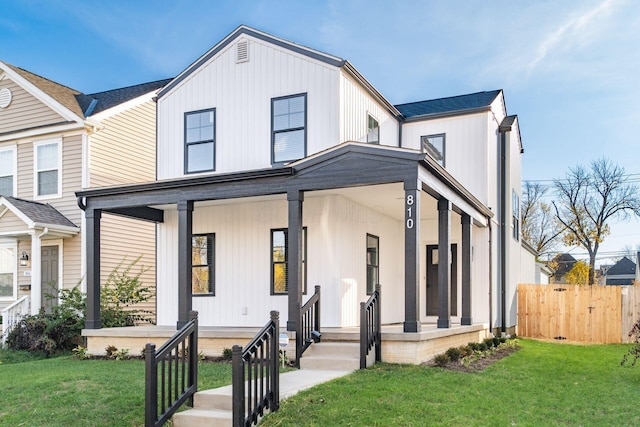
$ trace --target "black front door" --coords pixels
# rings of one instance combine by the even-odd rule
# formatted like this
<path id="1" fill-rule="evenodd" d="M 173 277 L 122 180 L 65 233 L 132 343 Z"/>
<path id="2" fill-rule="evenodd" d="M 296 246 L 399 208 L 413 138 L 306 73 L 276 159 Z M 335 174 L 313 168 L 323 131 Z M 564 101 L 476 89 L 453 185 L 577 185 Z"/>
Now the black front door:
<path id="1" fill-rule="evenodd" d="M 427 245 L 427 254 L 426 297 L 426 314 L 432 316 L 438 316 L 438 264 L 439 260 L 438 251 L 438 245 Z M 451 263 L 451 287 L 450 291 L 451 297 L 451 316 L 457 316 L 457 244 L 452 244 L 450 257 Z"/>

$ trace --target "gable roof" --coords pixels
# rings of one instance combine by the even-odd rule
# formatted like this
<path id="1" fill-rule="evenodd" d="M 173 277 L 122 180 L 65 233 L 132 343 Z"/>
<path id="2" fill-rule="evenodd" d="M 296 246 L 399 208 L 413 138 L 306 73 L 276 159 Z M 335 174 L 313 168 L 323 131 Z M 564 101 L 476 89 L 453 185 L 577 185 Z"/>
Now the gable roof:
<path id="1" fill-rule="evenodd" d="M 5 214 L 8 210 L 26 224 L 26 229 L 19 229 L 15 231 L 15 236 L 18 236 L 31 233 L 35 229 L 48 230 L 49 235 L 55 235 L 63 237 L 76 235 L 80 232 L 80 228 L 49 204 L 45 204 L 37 202 L 20 199 L 9 196 L 0 196 L 0 222 Z"/>
<path id="2" fill-rule="evenodd" d="M 571 270 L 577 261 L 573 256 L 567 253 L 562 253 L 564 254 L 560 254 L 553 258 L 553 261 L 557 263 L 557 267 L 554 274 L 556 276 L 561 276 L 565 274 Z"/>
<path id="3" fill-rule="evenodd" d="M 409 118 L 421 116 L 435 115 L 447 113 L 459 113 L 488 108 L 502 90 L 492 90 L 450 97 L 420 101 L 395 105 L 396 108 L 402 113 L 405 118 Z"/>
<path id="4" fill-rule="evenodd" d="M 606 272 L 606 276 L 608 277 L 616 275 L 634 275 L 636 270 L 636 264 L 628 258 L 624 257 L 620 260 L 612 267 Z"/>
<path id="5" fill-rule="evenodd" d="M 21 68 L 4 62 L 1 62 L 14 72 L 32 84 L 38 89 L 81 119 L 85 119 L 91 116 L 150 92 L 158 90 L 171 81 L 171 79 L 166 79 L 90 94 L 86 94 L 53 81 Z"/>

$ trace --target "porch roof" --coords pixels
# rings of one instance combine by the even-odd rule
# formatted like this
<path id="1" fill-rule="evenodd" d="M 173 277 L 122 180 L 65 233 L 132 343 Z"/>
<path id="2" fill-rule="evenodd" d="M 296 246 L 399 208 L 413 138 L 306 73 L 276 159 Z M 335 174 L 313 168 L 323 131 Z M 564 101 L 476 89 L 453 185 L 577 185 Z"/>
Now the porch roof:
<path id="1" fill-rule="evenodd" d="M 9 211 L 24 223 L 25 228 L 18 228 L 3 231 L 3 235 L 16 235 L 29 234 L 31 230 L 42 229 L 48 229 L 49 233 L 61 236 L 70 236 L 79 233 L 80 229 L 70 220 L 51 205 L 7 196 L 2 196 L 0 199 L 0 221 Z"/>
<path id="2" fill-rule="evenodd" d="M 164 180 L 140 184 L 84 190 L 76 193 L 80 207 L 84 209 L 101 209 L 107 212 L 162 223 L 162 211 L 152 207 L 177 203 L 184 200 L 197 201 L 217 200 L 285 194 L 289 191 L 313 191 L 404 182 L 417 182 L 420 176 L 429 175 L 432 181 L 438 183 L 437 189 L 423 182 L 423 190 L 435 197 L 454 196 L 462 202 L 460 207 L 474 210 L 474 217 L 491 218 L 494 214 L 468 190 L 431 158 L 417 150 L 350 142 L 347 142 L 283 166 L 257 170 Z"/>

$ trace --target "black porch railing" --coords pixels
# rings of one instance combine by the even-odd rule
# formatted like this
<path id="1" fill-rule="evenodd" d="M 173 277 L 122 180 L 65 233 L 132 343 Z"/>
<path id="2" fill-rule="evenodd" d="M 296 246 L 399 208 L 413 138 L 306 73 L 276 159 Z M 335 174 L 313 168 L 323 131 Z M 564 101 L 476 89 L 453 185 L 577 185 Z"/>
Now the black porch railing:
<path id="1" fill-rule="evenodd" d="M 146 378 L 145 407 L 145 427 L 162 426 L 177 410 L 184 403 L 189 400 L 189 405 L 193 407 L 193 396 L 197 390 L 198 336 L 198 311 L 190 311 L 189 316 L 189 322 L 182 327 L 174 336 L 157 350 L 154 344 L 148 343 L 145 348 Z"/>
<path id="2" fill-rule="evenodd" d="M 296 336 L 296 366 L 299 367 L 300 358 L 306 349 L 314 342 L 319 342 L 321 338 L 320 325 L 320 286 L 316 285 L 314 295 L 302 306 L 301 311 L 300 337 Z"/>
<path id="3" fill-rule="evenodd" d="M 381 361 L 381 326 L 380 293 L 380 285 L 378 284 L 376 289 L 367 302 L 361 302 L 360 317 L 360 369 L 365 369 L 367 366 L 367 357 L 373 347 L 375 347 L 375 362 Z"/>
<path id="4" fill-rule="evenodd" d="M 271 310 L 271 319 L 244 349 L 240 346 L 234 345 L 232 349 L 232 359 L 233 427 L 244 427 L 257 424 L 265 409 L 275 412 L 279 407 L 279 313 Z"/>

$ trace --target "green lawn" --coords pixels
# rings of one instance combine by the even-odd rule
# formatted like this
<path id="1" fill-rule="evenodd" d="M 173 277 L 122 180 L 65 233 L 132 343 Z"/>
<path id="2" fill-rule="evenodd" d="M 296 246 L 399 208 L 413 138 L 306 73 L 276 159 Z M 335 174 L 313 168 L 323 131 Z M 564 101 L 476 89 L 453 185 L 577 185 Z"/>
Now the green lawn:
<path id="1" fill-rule="evenodd" d="M 523 340 L 521 350 L 480 373 L 463 373 L 422 366 L 404 366 L 383 364 L 316 387 L 284 401 L 280 411 L 266 417 L 260 426 L 551 426 L 640 426 L 640 407 L 637 400 L 640 395 L 640 367 L 620 366 L 620 359 L 630 346 L 616 345 L 582 346 Z"/>
<path id="2" fill-rule="evenodd" d="M 15 356 L 8 352 L 0 352 L 0 381 L 0 426 L 119 426 L 144 426 L 144 362 L 137 360 L 120 361 L 110 360 L 81 360 L 65 357 L 28 361 L 29 357 Z M 213 388 L 231 383 L 231 364 L 203 363 L 199 365 L 199 389 Z"/>
<path id="3" fill-rule="evenodd" d="M 480 373 L 453 372 L 431 367 L 382 364 L 306 391 L 283 402 L 280 411 L 265 417 L 260 426 L 527 426 L 640 426 L 640 409 L 637 400 L 640 395 L 640 367 L 619 366 L 620 359 L 630 346 L 619 345 L 579 346 L 523 340 L 521 350 Z M 143 426 L 144 400 L 144 364 L 140 361 L 81 361 L 67 357 L 39 360 L 26 356 L 0 352 L 1 426 Z M 200 390 L 231 383 L 231 364 L 200 363 Z"/>

